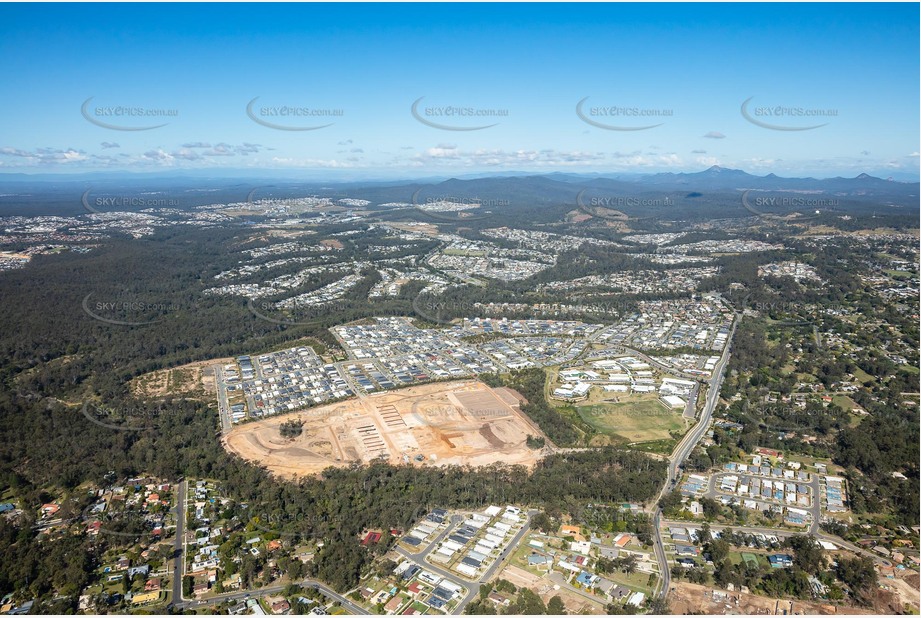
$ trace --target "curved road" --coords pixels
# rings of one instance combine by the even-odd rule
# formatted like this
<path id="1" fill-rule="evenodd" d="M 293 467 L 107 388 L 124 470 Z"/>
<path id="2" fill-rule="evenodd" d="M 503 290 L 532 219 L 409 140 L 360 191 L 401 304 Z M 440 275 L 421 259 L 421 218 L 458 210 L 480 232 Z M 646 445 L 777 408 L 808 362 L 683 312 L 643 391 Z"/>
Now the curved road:
<path id="1" fill-rule="evenodd" d="M 721 386 L 730 356 L 733 337 L 740 315 L 736 313 L 727 339 L 727 343 L 715 368 L 709 384 L 706 400 L 698 422 L 684 437 L 678 444 L 672 454 L 668 465 L 666 482 L 656 500 L 653 522 L 654 528 L 654 547 L 661 575 L 661 587 L 658 594 L 664 599 L 670 590 L 670 573 L 661 536 L 661 521 L 662 513 L 658 506 L 658 502 L 666 492 L 670 491 L 680 476 L 679 469 L 709 428 L 712 415 L 719 397 Z"/>
<path id="2" fill-rule="evenodd" d="M 184 600 L 171 604 L 177 609 L 198 609 L 229 601 L 241 601 L 245 599 L 259 597 L 282 592 L 288 585 L 277 585 L 250 591 L 243 591 L 228 593 L 197 601 Z M 347 610 L 353 614 L 364 615 L 369 612 L 360 607 L 345 597 L 337 593 L 323 584 L 313 580 L 307 579 L 295 583 L 307 587 L 311 587 L 318 590 L 328 598 L 338 602 Z"/>

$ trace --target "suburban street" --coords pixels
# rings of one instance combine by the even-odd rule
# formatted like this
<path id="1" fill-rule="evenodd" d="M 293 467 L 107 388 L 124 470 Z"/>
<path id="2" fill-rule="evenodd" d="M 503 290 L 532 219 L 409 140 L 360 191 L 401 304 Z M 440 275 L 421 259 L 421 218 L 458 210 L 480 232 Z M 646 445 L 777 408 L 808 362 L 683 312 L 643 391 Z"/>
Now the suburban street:
<path id="1" fill-rule="evenodd" d="M 670 590 L 671 578 L 661 534 L 661 511 L 658 507 L 658 502 L 666 492 L 670 491 L 680 477 L 679 469 L 709 428 L 712 415 L 719 397 L 719 393 L 731 352 L 732 339 L 741 315 L 737 314 L 727 339 L 727 344 L 715 368 L 709 384 L 705 403 L 697 423 L 678 444 L 672 454 L 668 465 L 666 482 L 656 500 L 653 519 L 654 527 L 654 547 L 661 575 L 661 586 L 658 593 L 664 598 Z"/>
<path id="2" fill-rule="evenodd" d="M 223 371 L 222 367 L 214 364 L 213 368 L 216 391 L 219 410 L 219 416 L 223 435 L 229 433 L 232 428 L 232 424 L 225 381 L 223 377 Z"/>
<path id="3" fill-rule="evenodd" d="M 429 555 L 438 545 L 463 519 L 459 515 L 452 516 L 449 526 L 432 541 L 428 545 L 425 550 L 417 553 L 410 552 L 402 547 L 396 546 L 396 552 L 425 569 L 435 573 L 467 588 L 468 592 L 452 613 L 461 614 L 468 603 L 478 596 L 482 583 L 488 582 L 502 565 L 509 554 L 514 553 L 521 540 L 528 533 L 531 517 L 538 511 L 529 511 L 527 520 L 506 547 L 502 554 L 486 570 L 477 582 L 470 582 L 447 570 L 425 561 L 425 557 Z"/>
<path id="4" fill-rule="evenodd" d="M 809 485 L 812 492 L 812 503 L 809 507 L 804 509 L 811 513 L 812 519 L 808 528 L 808 532 L 814 534 L 818 534 L 821 517 L 821 482 L 818 474 L 812 473 L 810 483 L 803 483 Z M 718 477 L 729 473 L 717 473 L 711 475 L 708 489 L 703 495 L 709 498 L 718 499 L 722 496 L 730 496 L 740 501 L 744 498 L 737 495 L 720 492 L 717 488 L 717 483 Z M 752 500 L 757 503 L 775 506 L 784 506 L 781 502 L 764 500 L 765 499 L 750 497 L 743 497 L 747 500 Z M 798 505 L 797 508 L 803 508 Z"/>
<path id="5" fill-rule="evenodd" d="M 183 601 L 179 603 L 174 603 L 175 607 L 182 609 L 195 609 L 232 601 L 241 601 L 249 598 L 258 597 L 281 593 L 287 585 L 277 585 L 259 589 L 229 593 L 224 594 L 197 601 Z M 328 598 L 338 602 L 350 613 L 358 615 L 367 614 L 367 610 L 362 609 L 353 602 L 319 582 L 308 579 L 295 582 L 305 587 L 312 587 L 318 590 Z"/>
<path id="6" fill-rule="evenodd" d="M 883 566 L 891 566 L 891 562 L 878 554 L 857 546 L 835 535 L 819 531 L 813 534 L 817 539 L 827 541 L 851 552 L 871 558 L 877 563 Z M 799 534 L 804 534 L 804 532 L 773 528 L 752 526 L 738 526 L 718 524 L 711 524 L 711 530 L 718 530 L 731 529 L 736 532 L 756 534 L 772 535 L 782 539 Z M 662 525 L 687 527 L 689 522 L 676 520 L 672 521 L 664 520 Z"/>
<path id="7" fill-rule="evenodd" d="M 176 530 L 173 555 L 174 565 L 172 584 L 172 588 L 171 605 L 177 605 L 182 602 L 182 575 L 185 559 L 184 546 L 185 504 L 187 489 L 187 480 L 182 480 L 177 487 L 177 504 L 175 512 L 176 520 Z"/>

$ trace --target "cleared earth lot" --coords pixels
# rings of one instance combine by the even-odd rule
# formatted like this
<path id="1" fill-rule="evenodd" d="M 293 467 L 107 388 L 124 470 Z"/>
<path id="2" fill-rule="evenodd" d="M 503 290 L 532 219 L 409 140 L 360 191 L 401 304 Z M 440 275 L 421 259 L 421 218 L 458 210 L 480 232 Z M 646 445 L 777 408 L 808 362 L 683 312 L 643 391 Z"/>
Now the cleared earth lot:
<path id="1" fill-rule="evenodd" d="M 532 466 L 541 458 L 541 451 L 527 448 L 526 441 L 528 435 L 544 437 L 538 428 L 512 404 L 482 382 L 468 380 L 429 384 L 352 399 L 237 426 L 223 440 L 226 449 L 242 458 L 265 467 L 272 473 L 285 477 L 313 475 L 330 466 L 346 466 L 355 462 L 365 463 L 380 459 L 396 464 L 409 463 L 416 465 L 485 465 L 496 462 Z M 281 436 L 281 424 L 296 418 L 303 423 L 300 435 L 289 439 Z"/>

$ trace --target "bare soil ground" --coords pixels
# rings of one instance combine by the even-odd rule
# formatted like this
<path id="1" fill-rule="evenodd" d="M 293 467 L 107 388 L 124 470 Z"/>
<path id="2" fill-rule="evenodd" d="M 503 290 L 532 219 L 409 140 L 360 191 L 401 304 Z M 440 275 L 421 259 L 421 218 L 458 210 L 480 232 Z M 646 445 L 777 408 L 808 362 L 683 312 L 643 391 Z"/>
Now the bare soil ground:
<path id="1" fill-rule="evenodd" d="M 518 587 L 528 588 L 537 594 L 546 603 L 554 596 L 559 595 L 564 603 L 567 613 L 573 615 L 582 614 L 605 615 L 604 602 L 600 597 L 597 602 L 562 587 L 554 588 L 555 584 L 547 576 L 539 577 L 518 567 L 508 566 L 499 573 L 498 577 L 509 581 Z"/>
<path id="2" fill-rule="evenodd" d="M 206 397 L 213 398 L 215 394 L 213 367 L 227 364 L 233 362 L 234 358 L 224 358 L 197 362 L 173 368 L 156 371 L 134 378 L 129 385 L 135 395 L 152 398 L 164 397 L 168 395 L 184 395 L 190 397 Z"/>
<path id="3" fill-rule="evenodd" d="M 466 381 L 430 384 L 365 396 L 245 424 L 234 428 L 224 439 L 224 448 L 242 458 L 265 467 L 271 472 L 283 477 L 311 476 L 330 466 L 345 466 L 356 462 L 367 463 L 379 458 L 395 464 L 432 465 L 485 465 L 496 462 L 533 466 L 543 454 L 526 446 L 527 435 L 543 435 L 515 406 L 511 406 L 489 387 L 478 381 Z M 279 425 L 293 418 L 302 420 L 302 433 L 294 438 L 282 438 Z"/>
<path id="4" fill-rule="evenodd" d="M 437 235 L 439 231 L 438 227 L 432 224 L 424 223 L 390 223 L 389 226 L 395 229 L 398 229 L 410 232 L 416 232 L 433 236 Z"/>
<path id="5" fill-rule="evenodd" d="M 685 582 L 673 583 L 674 590 L 669 596 L 671 613 L 678 615 L 684 614 L 783 615 L 798 614 L 825 615 L 844 614 L 848 615 L 859 614 L 873 614 L 873 611 L 865 608 L 846 607 L 823 603 L 797 600 L 781 600 L 747 593 L 733 592 Z"/>
<path id="6" fill-rule="evenodd" d="M 921 608 L 921 591 L 919 591 L 919 585 L 921 585 L 921 578 L 917 572 L 907 571 L 896 571 L 895 579 L 880 579 L 880 583 L 897 595 L 903 605 L 907 605 L 913 609 L 914 613 L 918 613 Z"/>

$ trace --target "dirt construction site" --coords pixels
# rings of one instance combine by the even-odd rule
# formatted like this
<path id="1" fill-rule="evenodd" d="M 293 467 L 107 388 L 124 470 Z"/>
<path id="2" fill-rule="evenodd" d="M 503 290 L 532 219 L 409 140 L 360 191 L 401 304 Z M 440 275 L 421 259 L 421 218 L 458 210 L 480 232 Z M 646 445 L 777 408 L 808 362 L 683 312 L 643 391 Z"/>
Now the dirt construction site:
<path id="1" fill-rule="evenodd" d="M 808 615 L 861 614 L 871 614 L 876 612 L 868 608 L 843 607 L 812 601 L 775 599 L 737 591 L 730 591 L 684 582 L 676 583 L 669 597 L 672 614 L 779 615 L 787 615 L 804 614 Z"/>
<path id="2" fill-rule="evenodd" d="M 520 411 L 513 391 L 491 388 L 481 382 L 470 380 L 425 385 L 368 395 L 237 426 L 224 437 L 224 448 L 244 459 L 263 466 L 276 475 L 289 478 L 316 474 L 328 467 L 384 460 L 394 464 L 431 465 L 485 465 L 496 462 L 533 466 L 542 456 L 546 449 L 532 450 L 526 444 L 527 435 L 544 437 L 538 427 Z M 289 439 L 281 435 L 281 425 L 293 419 L 302 422 L 300 435 Z"/>

